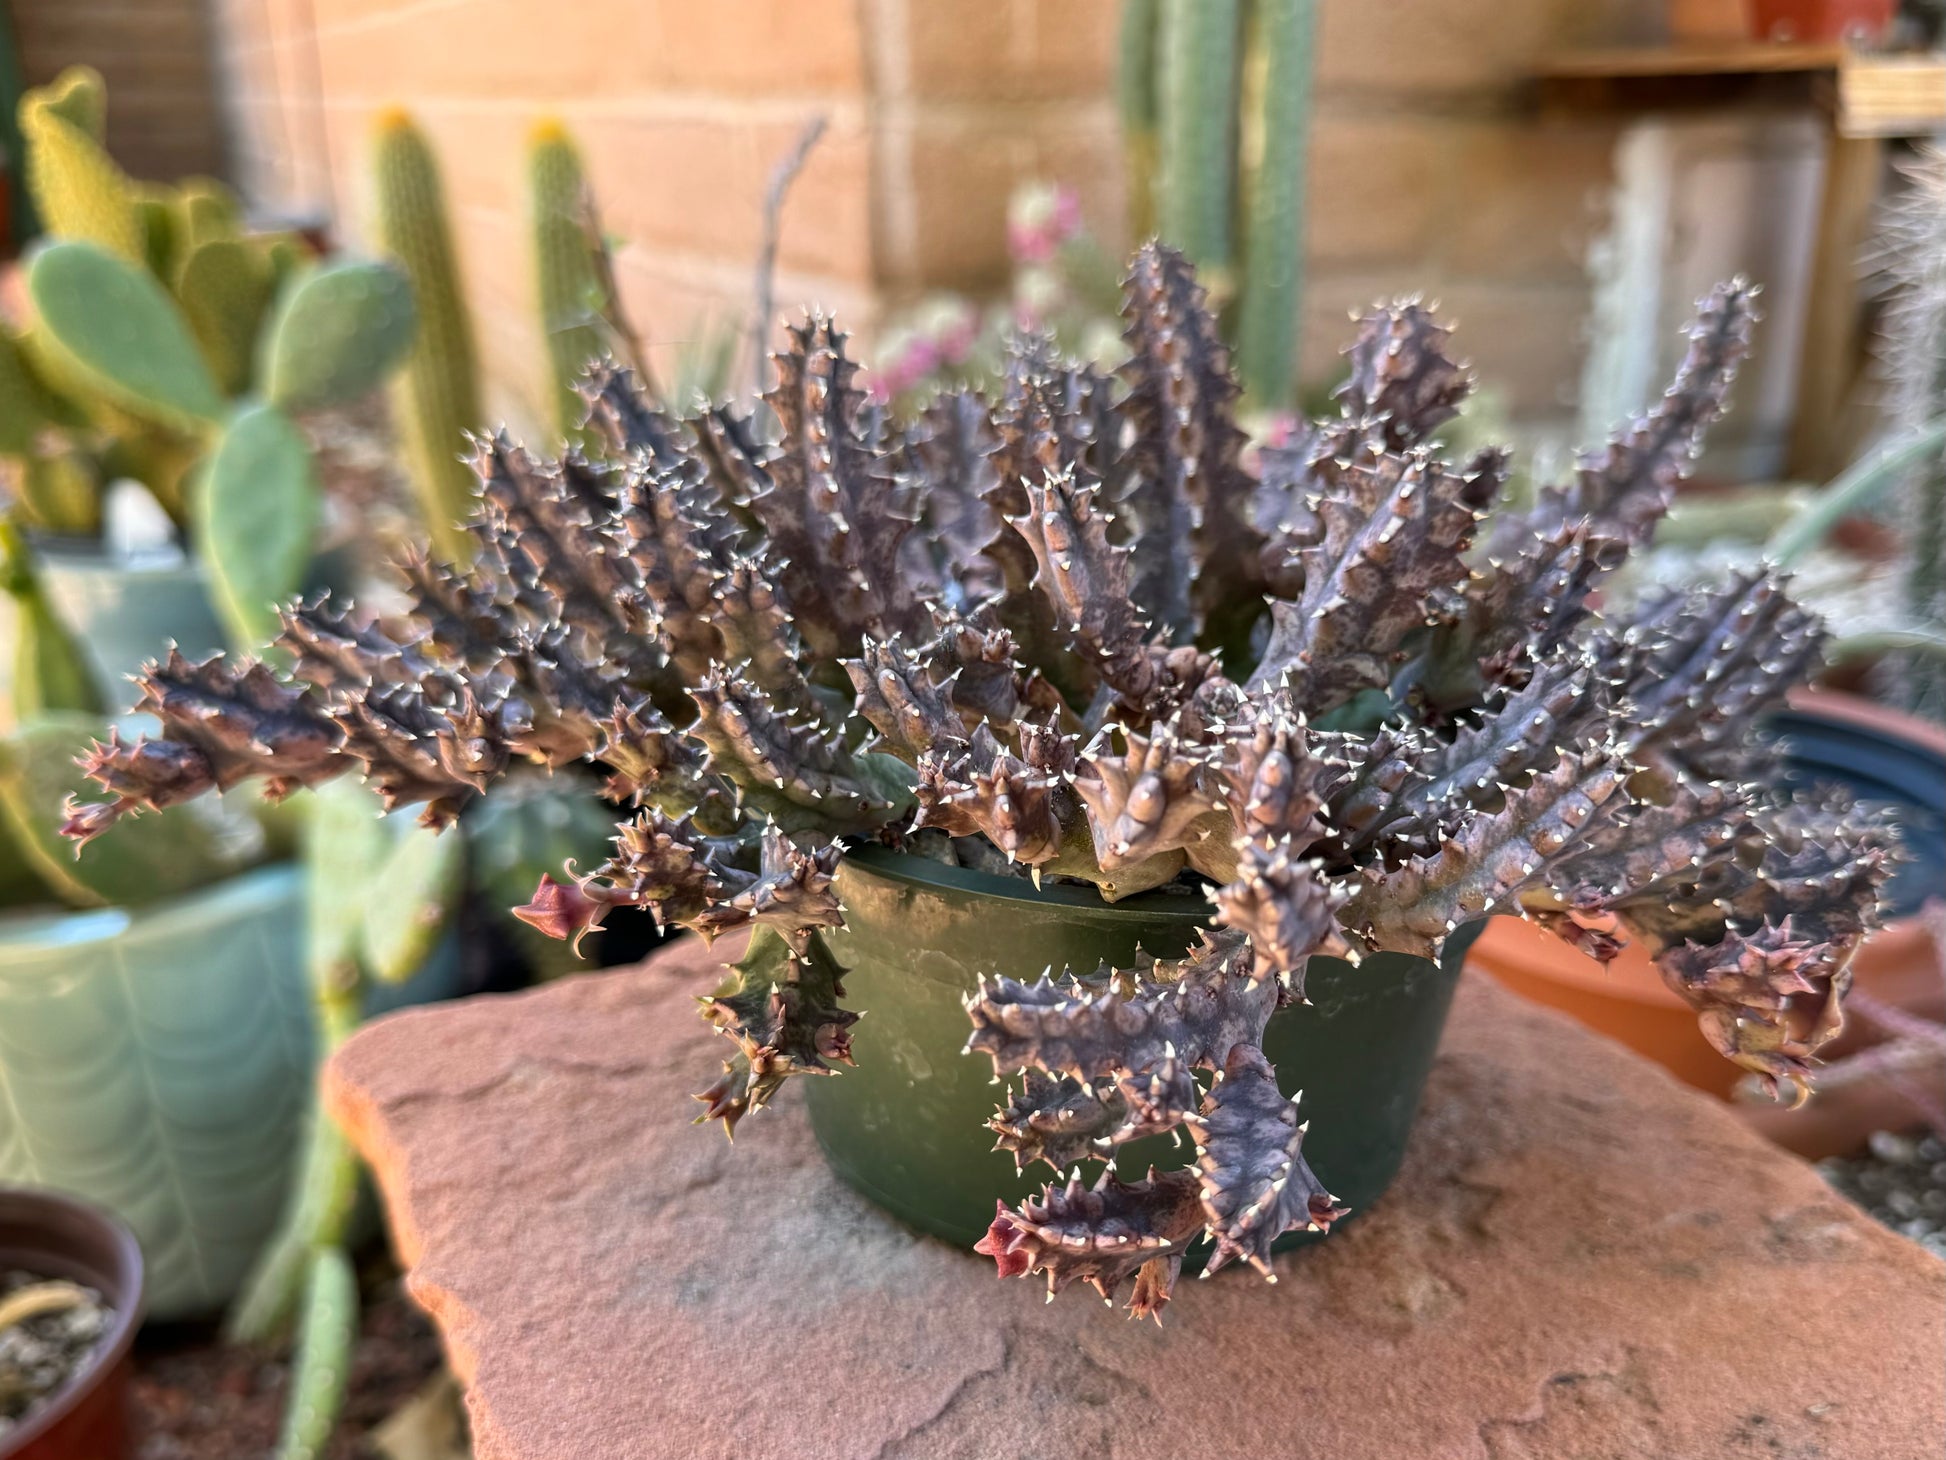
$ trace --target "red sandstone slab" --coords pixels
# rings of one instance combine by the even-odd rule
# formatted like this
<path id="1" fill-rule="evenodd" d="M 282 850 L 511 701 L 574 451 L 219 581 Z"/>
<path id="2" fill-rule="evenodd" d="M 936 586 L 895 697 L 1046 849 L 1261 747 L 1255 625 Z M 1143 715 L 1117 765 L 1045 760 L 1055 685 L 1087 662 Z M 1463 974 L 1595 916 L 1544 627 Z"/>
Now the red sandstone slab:
<path id="1" fill-rule="evenodd" d="M 529 994 L 405 1012 L 360 1032 L 329 1066 L 328 1101 L 377 1170 L 416 1296 L 436 1318 L 469 1399 L 479 1460 L 832 1457 L 887 1460 L 1316 1457 L 1344 1460 L 1810 1460 L 1933 1460 L 1946 1437 L 1946 1266 L 1847 1207 L 1806 1167 L 1630 1055 L 1475 979 L 1463 987 L 1406 1170 L 1388 1199 L 1316 1250 L 1283 1259 L 1275 1288 L 1242 1271 L 1181 1285 L 1164 1329 L 1126 1322 L 1078 1289 L 1045 1307 L 1036 1284 L 994 1281 L 991 1263 L 908 1233 L 828 1176 L 794 1099 L 744 1122 L 735 1147 L 689 1119 L 719 1053 L 690 1000 L 714 958 L 686 947 L 636 970 L 569 980 Z"/>

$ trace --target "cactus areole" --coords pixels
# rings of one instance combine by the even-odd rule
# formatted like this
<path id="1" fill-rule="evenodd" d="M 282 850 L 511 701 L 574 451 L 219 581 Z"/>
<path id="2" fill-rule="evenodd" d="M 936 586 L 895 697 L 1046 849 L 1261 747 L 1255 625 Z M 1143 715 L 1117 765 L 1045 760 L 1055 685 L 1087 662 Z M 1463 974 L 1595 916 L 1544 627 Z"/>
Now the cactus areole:
<path id="1" fill-rule="evenodd" d="M 1020 340 L 1001 399 L 948 395 L 911 421 L 869 411 L 839 331 L 816 317 L 793 331 L 768 399 L 774 430 L 722 407 L 679 423 L 654 412 L 619 370 L 597 366 L 586 383 L 598 453 L 543 462 L 502 436 L 479 441 L 478 560 L 461 570 L 419 559 L 402 565 L 412 611 L 375 623 L 320 601 L 287 610 L 288 677 L 256 662 L 168 660 L 142 682 L 160 736 L 98 746 L 86 764 L 108 799 L 71 807 L 67 830 L 84 841 L 120 818 L 259 777 L 273 796 L 353 770 L 439 827 L 516 760 L 599 762 L 627 813 L 606 863 L 545 879 L 522 916 L 571 939 L 628 905 L 709 936 L 748 927 L 748 948 L 700 1010 L 727 1038 L 722 1066 L 697 1097 L 727 1132 L 796 1074 L 848 1080 L 870 1049 L 840 953 L 877 930 L 847 927 L 845 852 L 872 846 L 951 871 L 1019 878 L 1089 910 L 1145 894 L 1204 899 L 1209 925 L 1175 947 L 1125 946 L 1101 964 L 1065 934 L 1017 973 L 977 969 L 952 1032 L 997 1079 L 985 1130 L 1024 1167 L 1046 1162 L 1061 1179 L 999 1207 L 978 1247 L 1006 1274 L 1043 1273 L 1051 1293 L 1080 1280 L 1156 1315 L 1193 1248 L 1213 1270 L 1240 1259 L 1266 1272 L 1279 1236 L 1327 1230 L 1348 1207 L 1307 1144 L 1306 1070 L 1274 1068 L 1279 1010 L 1352 988 L 1372 954 L 1437 961 L 1457 930 L 1489 914 L 1528 916 L 1597 958 L 1642 938 L 1722 1053 L 1780 1087 L 1799 1088 L 1840 1022 L 1850 954 L 1873 924 L 1893 845 L 1880 819 L 1854 806 L 1782 796 L 1756 723 L 1817 660 L 1823 631 L 1767 570 L 1644 602 L 1627 623 L 1598 618 L 1590 597 L 1663 516 L 1749 345 L 1752 290 L 1733 282 L 1703 300 L 1674 386 L 1528 510 L 1494 512 L 1505 454 L 1445 462 L 1436 441 L 1471 385 L 1435 319 L 1416 302 L 1376 309 L 1360 322 L 1336 413 L 1250 462 L 1232 412 L 1237 389 L 1191 268 L 1166 246 L 1137 255 L 1126 286 L 1128 361 L 1114 377 L 1063 361 L 1046 340 Z M 1151 1138 L 1194 1144 L 1191 1166 L 1142 1165 Z M 907 956 L 915 979 L 961 955 L 914 940 Z"/>

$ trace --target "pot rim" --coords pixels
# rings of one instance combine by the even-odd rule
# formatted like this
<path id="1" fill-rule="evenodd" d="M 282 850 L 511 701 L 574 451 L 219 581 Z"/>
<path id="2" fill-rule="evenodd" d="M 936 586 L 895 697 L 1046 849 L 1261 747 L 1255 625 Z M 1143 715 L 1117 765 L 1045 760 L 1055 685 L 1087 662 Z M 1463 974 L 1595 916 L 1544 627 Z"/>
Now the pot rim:
<path id="1" fill-rule="evenodd" d="M 1511 917 L 1489 918 L 1474 953 L 1518 976 L 1569 988 L 1600 998 L 1685 1013 L 1690 1007 L 1664 983 L 1639 943 L 1631 942 L 1614 961 L 1604 964 L 1579 952 L 1530 921 Z M 1796 713 L 1910 742 L 1921 749 L 1946 758 L 1946 729 L 1907 713 L 1846 692 L 1801 687 L 1788 694 L 1789 708 Z M 1924 926 L 1920 914 L 1887 919 L 1867 940 L 1879 944 L 1920 936 Z"/>
<path id="2" fill-rule="evenodd" d="M 92 1228 L 115 1253 L 115 1272 L 108 1274 L 92 1273 L 91 1287 L 120 1287 L 113 1327 L 88 1364 L 75 1373 L 34 1416 L 0 1437 L 0 1460 L 20 1452 L 68 1418 L 89 1394 L 127 1358 L 142 1320 L 146 1294 L 146 1273 L 140 1245 L 125 1224 L 101 1208 L 68 1195 L 46 1189 L 0 1186 L 0 1210 L 23 1211 L 30 1225 L 38 1221 L 49 1237 L 49 1246 L 63 1248 L 62 1233 L 75 1227 Z"/>
<path id="3" fill-rule="evenodd" d="M 69 908 L 40 904 L 0 912 L 0 971 L 14 952 L 80 948 L 119 940 L 178 935 L 185 919 L 205 920 L 212 911 L 226 914 L 287 897 L 292 890 L 301 887 L 302 870 L 295 861 L 281 860 L 246 869 L 174 897 L 133 907 L 114 905 L 92 908 Z"/>
<path id="4" fill-rule="evenodd" d="M 202 558 L 184 546 L 173 546 L 131 558 L 109 554 L 99 538 L 81 536 L 34 533 L 30 541 L 45 566 L 58 572 L 85 573 L 159 581 L 179 581 L 204 590 L 209 585 Z"/>
<path id="5" fill-rule="evenodd" d="M 1098 915 L 1123 915 L 1148 921 L 1171 920 L 1207 927 L 1216 909 L 1209 899 L 1185 891 L 1173 892 L 1155 889 L 1110 903 L 1090 887 L 1061 881 L 1036 888 L 1030 878 L 1004 876 L 951 865 L 870 843 L 845 850 L 844 863 L 884 880 L 933 891 L 1087 912 Z"/>
<path id="6" fill-rule="evenodd" d="M 1838 723 L 1872 731 L 1894 738 L 1905 740 L 1942 757 L 1946 757 L 1946 728 L 1914 715 L 1849 692 L 1800 686 L 1787 695 L 1789 710 L 1802 714 L 1823 717 Z"/>

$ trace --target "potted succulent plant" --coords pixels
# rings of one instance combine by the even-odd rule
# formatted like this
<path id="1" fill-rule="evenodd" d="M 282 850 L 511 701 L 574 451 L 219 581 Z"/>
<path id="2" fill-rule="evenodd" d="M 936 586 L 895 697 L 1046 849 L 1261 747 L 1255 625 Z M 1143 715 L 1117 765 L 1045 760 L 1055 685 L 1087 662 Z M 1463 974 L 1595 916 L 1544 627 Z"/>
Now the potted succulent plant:
<path id="1" fill-rule="evenodd" d="M 122 1460 L 131 1450 L 128 1395 L 132 1345 L 143 1314 L 145 1298 L 142 1253 L 130 1231 L 101 1211 L 53 1193 L 0 1187 L 0 1460 Z"/>
<path id="2" fill-rule="evenodd" d="M 1777 1085 L 1794 1086 L 1839 1025 L 1848 954 L 1872 922 L 1889 852 L 1884 828 L 1856 808 L 1765 796 L 1753 723 L 1817 655 L 1819 629 L 1765 573 L 1650 601 L 1630 624 L 1601 624 L 1589 596 L 1663 514 L 1748 345 L 1751 291 L 1733 283 L 1704 300 L 1680 376 L 1662 401 L 1533 507 L 1482 528 L 1507 466 L 1494 450 L 1452 468 L 1434 448 L 1470 385 L 1431 315 L 1408 303 L 1364 319 L 1335 415 L 1247 467 L 1227 358 L 1188 264 L 1158 244 L 1137 255 L 1126 289 L 1128 360 L 1117 379 L 1061 362 L 1046 341 L 1021 342 L 1001 401 L 948 395 L 911 422 L 868 411 L 837 330 L 813 318 L 778 358 L 774 434 L 724 408 L 677 426 L 606 369 L 590 377 L 593 416 L 613 459 L 540 461 L 502 437 L 479 443 L 481 558 L 468 570 L 415 565 L 412 613 L 378 624 L 314 603 L 286 613 L 291 679 L 253 662 L 170 660 L 145 677 L 161 737 L 98 747 L 87 766 L 108 799 L 74 807 L 66 829 L 84 842 L 125 818 L 263 776 L 272 795 L 361 769 L 385 799 L 447 824 L 515 760 L 599 762 L 628 815 L 605 865 L 544 882 L 523 915 L 552 934 L 576 937 L 626 905 L 709 935 L 750 928 L 746 951 L 702 1011 L 730 1040 L 723 1071 L 697 1097 L 729 1129 L 797 1074 L 816 1074 L 812 1120 L 838 1171 L 921 1225 L 960 1234 L 995 1212 L 979 1245 L 1001 1269 L 1115 1292 L 1133 1278 L 1132 1311 L 1153 1314 L 1205 1233 L 1213 1268 L 1325 1230 L 1385 1184 L 1449 995 L 1456 946 L 1485 915 L 1521 913 L 1600 953 L 1639 936 L 1722 1052 Z M 1074 1176 L 1025 1197 L 1012 1168 L 1043 1161 Z M 1017 1078 L 968 1111 L 966 1071 Z"/>

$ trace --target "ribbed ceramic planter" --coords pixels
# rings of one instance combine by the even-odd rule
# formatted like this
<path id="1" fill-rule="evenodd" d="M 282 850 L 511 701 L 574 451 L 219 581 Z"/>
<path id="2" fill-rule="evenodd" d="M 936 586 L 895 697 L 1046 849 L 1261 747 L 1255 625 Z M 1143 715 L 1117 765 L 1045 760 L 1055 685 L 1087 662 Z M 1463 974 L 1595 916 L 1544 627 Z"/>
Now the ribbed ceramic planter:
<path id="1" fill-rule="evenodd" d="M 0 918 L 0 1182 L 66 1190 L 116 1213 L 134 1229 L 148 1258 L 150 1315 L 173 1319 L 213 1311 L 228 1301 L 281 1213 L 315 1065 L 312 1013 L 302 956 L 303 882 L 296 868 L 271 866 L 150 909 L 19 913 Z M 390 1003 L 434 997 L 457 983 L 457 957 L 449 954 L 402 989 L 384 991 Z"/>
<path id="2" fill-rule="evenodd" d="M 1087 889 L 1050 886 L 1038 892 L 1024 879 L 986 875 L 868 848 L 848 855 L 839 874 L 847 926 L 827 940 L 846 969 L 847 1004 L 869 1012 L 852 1030 L 856 1068 L 805 1083 L 812 1126 L 830 1166 L 841 1178 L 900 1219 L 961 1246 L 976 1242 L 993 1218 L 996 1198 L 1012 1202 L 1042 1187 L 1052 1174 L 1041 1166 L 1019 1175 L 984 1124 L 1001 1100 L 986 1056 L 961 1054 L 971 1028 L 961 1001 L 984 974 L 1033 979 L 1050 967 L 1092 970 L 1105 960 L 1126 965 L 1139 948 L 1160 957 L 1180 957 L 1209 923 L 1210 904 L 1195 894 L 1158 892 L 1107 905 Z M 1397 1172 L 1464 958 L 1464 937 L 1452 940 L 1444 967 L 1403 955 L 1380 955 L 1354 967 L 1336 959 L 1312 958 L 1305 986 L 1312 1003 L 1279 1012 L 1271 1021 L 1264 1044 L 1287 1094 L 1303 1089 L 1302 1115 L 1312 1123 L 1304 1154 L 1325 1185 L 1357 1214 L 1380 1196 Z M 1190 1150 L 1161 1137 L 1127 1146 L 1116 1162 L 1124 1173 L 1189 1164 Z M 1315 1239 L 1293 1233 L 1280 1247 Z"/>

